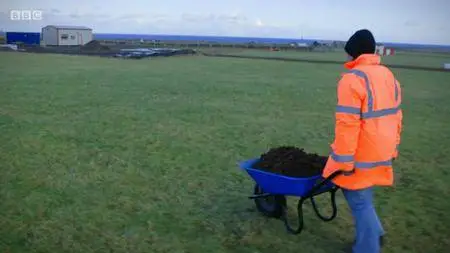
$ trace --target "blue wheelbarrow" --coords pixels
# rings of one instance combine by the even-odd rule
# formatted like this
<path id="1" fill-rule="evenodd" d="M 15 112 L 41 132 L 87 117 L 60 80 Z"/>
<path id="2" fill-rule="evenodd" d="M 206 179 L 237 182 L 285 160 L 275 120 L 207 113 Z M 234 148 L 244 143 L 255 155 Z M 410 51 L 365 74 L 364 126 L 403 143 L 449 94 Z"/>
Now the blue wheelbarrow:
<path id="1" fill-rule="evenodd" d="M 255 181 L 254 194 L 249 198 L 254 200 L 257 210 L 267 217 L 281 219 L 289 233 L 294 234 L 300 234 L 304 227 L 303 214 L 303 205 L 306 200 L 310 200 L 314 211 L 318 218 L 326 222 L 332 221 L 337 215 L 337 209 L 335 195 L 339 187 L 332 183 L 332 179 L 341 174 L 341 171 L 337 171 L 327 178 L 323 178 L 321 175 L 305 178 L 299 178 L 289 177 L 260 170 L 252 168 L 259 159 L 252 159 L 239 163 L 239 167 L 247 172 L 250 177 Z M 294 229 L 289 223 L 287 217 L 287 211 L 286 196 L 293 196 L 300 197 L 297 207 L 298 215 L 298 226 Z M 329 192 L 331 200 L 332 212 L 328 217 L 321 214 L 318 209 L 314 197 Z"/>

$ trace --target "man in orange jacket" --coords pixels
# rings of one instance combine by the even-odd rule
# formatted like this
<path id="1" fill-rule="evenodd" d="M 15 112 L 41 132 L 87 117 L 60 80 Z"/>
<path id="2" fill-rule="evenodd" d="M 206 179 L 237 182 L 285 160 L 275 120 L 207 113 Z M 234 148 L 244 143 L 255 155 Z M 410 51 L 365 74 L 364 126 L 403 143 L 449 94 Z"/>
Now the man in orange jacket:
<path id="1" fill-rule="evenodd" d="M 331 146 L 332 150 L 323 173 L 324 178 L 339 170 L 345 172 L 334 179 L 334 183 L 341 187 L 351 210 L 355 225 L 355 241 L 352 248 L 352 253 L 379 253 L 384 232 L 372 202 L 372 190 L 374 186 L 391 186 L 393 182 L 393 175 L 392 160 L 396 158 L 398 154 L 397 148 L 400 143 L 400 136 L 402 128 L 402 113 L 400 106 L 402 98 L 400 84 L 388 68 L 380 64 L 380 56 L 375 54 L 376 43 L 372 33 L 367 30 L 359 30 L 346 42 L 345 49 L 351 60 L 344 65 L 349 71 L 343 75 L 337 86 L 337 99 L 335 131 L 335 139 Z"/>

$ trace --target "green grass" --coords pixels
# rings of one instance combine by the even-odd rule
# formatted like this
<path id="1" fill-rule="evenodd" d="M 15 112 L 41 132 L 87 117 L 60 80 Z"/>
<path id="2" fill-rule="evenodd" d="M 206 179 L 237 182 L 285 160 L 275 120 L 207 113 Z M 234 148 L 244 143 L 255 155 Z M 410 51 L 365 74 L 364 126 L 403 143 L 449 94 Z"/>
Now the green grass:
<path id="1" fill-rule="evenodd" d="M 224 49 L 215 51 L 225 54 L 265 57 L 279 57 L 293 59 L 320 60 L 346 61 L 346 55 L 344 51 L 328 52 L 306 52 L 284 51 L 254 50 Z M 386 56 L 382 56 L 382 63 L 388 65 L 390 64 L 412 66 L 427 67 L 443 68 L 444 63 L 450 63 L 450 54 L 424 53 L 402 52 L 396 52 L 396 55 Z M 209 50 L 203 50 L 207 52 Z"/>
<path id="2" fill-rule="evenodd" d="M 70 56 L 0 53 L 0 173 L 0 252 L 240 252 L 245 253 L 282 251 L 325 253 L 338 252 L 353 239 L 352 220 L 342 194 L 338 194 L 339 215 L 332 223 L 324 223 L 314 217 L 309 204 L 305 207 L 305 231 L 299 236 L 288 235 L 279 221 L 266 219 L 257 213 L 252 202 L 246 198 L 252 191 L 253 183 L 236 165 L 237 161 L 253 157 L 276 145 L 296 145 L 325 155 L 332 140 L 336 84 L 342 66 L 208 57 L 183 57 L 136 61 Z M 449 188 L 450 118 L 448 73 L 442 73 L 406 70 L 394 70 L 404 88 L 404 132 L 400 156 L 395 166 L 397 175 L 395 188 L 378 188 L 376 198 L 379 214 L 388 233 L 388 243 L 385 252 L 397 253 L 408 252 L 447 252 L 450 245 Z"/>

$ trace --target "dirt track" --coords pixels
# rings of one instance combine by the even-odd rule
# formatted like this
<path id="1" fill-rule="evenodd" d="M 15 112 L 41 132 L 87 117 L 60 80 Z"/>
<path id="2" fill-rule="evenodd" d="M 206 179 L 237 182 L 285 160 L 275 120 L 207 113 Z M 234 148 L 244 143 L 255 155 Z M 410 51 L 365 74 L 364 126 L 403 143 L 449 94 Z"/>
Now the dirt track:
<path id="1" fill-rule="evenodd" d="M 254 59 L 271 60 L 291 62 L 297 62 L 314 63 L 337 64 L 343 64 L 345 63 L 340 61 L 324 60 L 301 59 L 288 58 L 278 57 L 272 57 L 250 56 L 246 56 L 240 55 L 213 53 L 215 54 L 209 53 L 201 53 L 205 56 L 212 57 L 228 57 L 233 58 Z M 450 69 L 439 68 L 433 67 L 429 67 L 415 66 L 405 65 L 389 64 L 388 67 L 393 68 L 403 69 L 420 70 L 428 71 L 449 72 L 450 74 Z"/>
<path id="2" fill-rule="evenodd" d="M 106 57 L 113 57 L 117 54 L 121 52 L 121 49 L 132 49 L 141 48 L 141 45 L 130 45 L 124 44 L 106 45 L 94 40 L 82 46 L 50 46 L 46 47 L 38 46 L 23 46 L 20 48 L 23 52 L 34 53 L 64 54 L 69 55 L 101 56 Z M 191 55 L 197 53 L 191 49 L 183 49 L 171 54 L 161 52 L 157 55 L 153 55 L 152 57 L 161 56 L 184 55 Z"/>

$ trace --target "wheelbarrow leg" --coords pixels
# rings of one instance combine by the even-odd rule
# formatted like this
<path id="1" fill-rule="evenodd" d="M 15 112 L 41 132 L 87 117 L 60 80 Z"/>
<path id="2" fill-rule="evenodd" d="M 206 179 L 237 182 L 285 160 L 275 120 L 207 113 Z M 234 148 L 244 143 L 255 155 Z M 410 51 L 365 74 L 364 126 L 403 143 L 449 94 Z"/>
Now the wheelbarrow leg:
<path id="1" fill-rule="evenodd" d="M 332 209 L 332 213 L 331 215 L 327 217 L 321 214 L 318 209 L 317 206 L 314 196 L 311 196 L 310 200 L 314 211 L 317 217 L 323 221 L 328 222 L 333 220 L 337 215 L 337 208 L 335 195 L 338 188 L 334 188 L 328 193 L 330 193 L 330 197 Z"/>
<path id="2" fill-rule="evenodd" d="M 291 234 L 296 235 L 301 233 L 303 229 L 304 225 L 303 212 L 303 204 L 306 199 L 302 197 L 298 202 L 297 208 L 298 226 L 295 228 L 292 227 L 289 223 L 287 215 L 287 208 L 286 206 L 283 210 L 283 214 L 282 219 L 284 223 L 286 230 Z"/>
<path id="3" fill-rule="evenodd" d="M 281 195 L 276 195 L 265 193 L 261 187 L 257 183 L 254 188 L 254 195 L 249 197 L 250 199 L 254 199 L 255 204 L 257 209 L 264 215 L 268 217 L 275 218 L 279 218 L 282 216 L 284 207 L 286 206 L 286 200 L 285 196 Z"/>
<path id="4" fill-rule="evenodd" d="M 332 206 L 332 216 L 328 217 L 321 215 L 317 208 L 317 206 L 315 202 L 314 197 L 317 193 L 321 191 L 322 187 L 329 183 L 336 177 L 343 172 L 339 171 L 334 173 L 330 176 L 326 178 L 319 183 L 314 186 L 305 196 L 301 197 L 298 203 L 297 209 L 298 215 L 298 220 L 299 224 L 297 228 L 292 228 L 289 224 L 287 217 L 287 208 L 284 208 L 282 218 L 284 222 L 286 228 L 289 233 L 294 234 L 300 234 L 304 226 L 303 213 L 303 204 L 305 200 L 310 198 L 314 210 L 316 214 L 321 220 L 326 221 L 331 221 L 336 217 L 337 213 L 337 209 L 335 199 L 335 194 L 338 188 L 336 187 L 330 190 Z"/>

